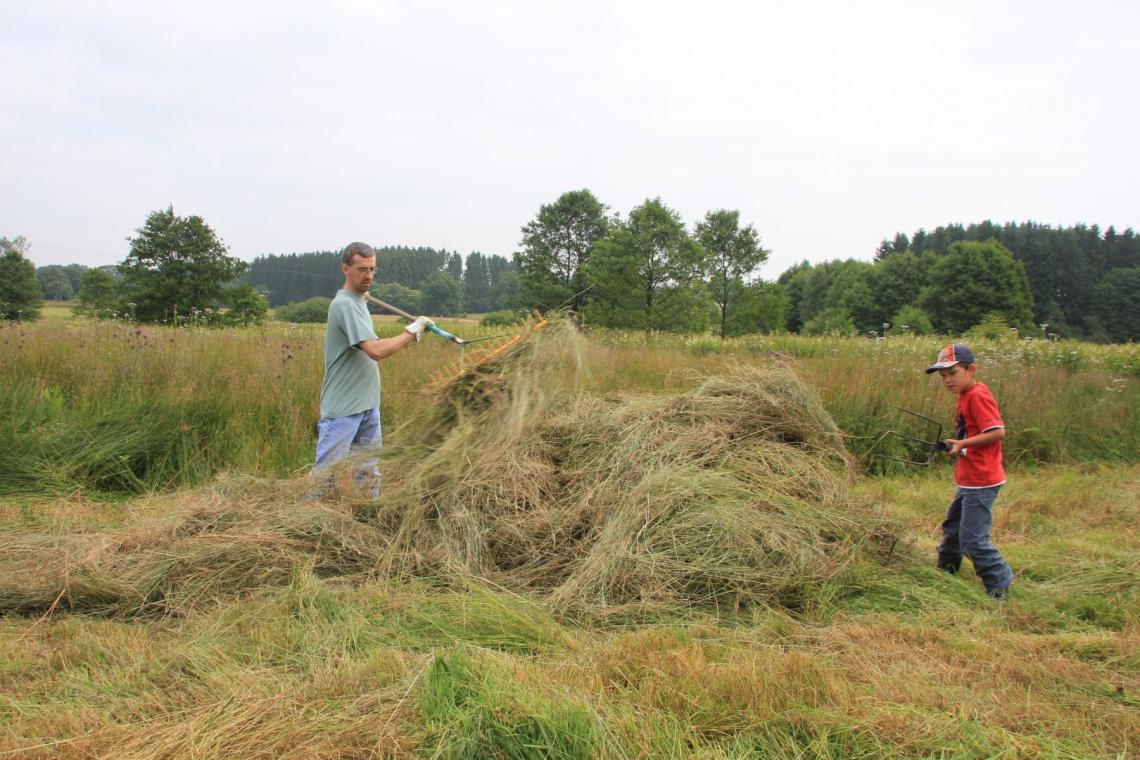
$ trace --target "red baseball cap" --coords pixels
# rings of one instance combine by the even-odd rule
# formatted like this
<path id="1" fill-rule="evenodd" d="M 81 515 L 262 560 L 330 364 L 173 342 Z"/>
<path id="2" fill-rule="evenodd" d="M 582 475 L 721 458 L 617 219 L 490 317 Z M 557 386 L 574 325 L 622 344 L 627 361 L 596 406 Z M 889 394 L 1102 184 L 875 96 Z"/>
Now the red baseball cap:
<path id="1" fill-rule="evenodd" d="M 946 346 L 941 350 L 935 363 L 926 369 L 926 373 L 931 373 L 943 368 L 947 368 L 959 363 L 966 365 L 974 364 L 976 361 L 973 351 L 966 345 L 958 343 L 953 343 Z"/>

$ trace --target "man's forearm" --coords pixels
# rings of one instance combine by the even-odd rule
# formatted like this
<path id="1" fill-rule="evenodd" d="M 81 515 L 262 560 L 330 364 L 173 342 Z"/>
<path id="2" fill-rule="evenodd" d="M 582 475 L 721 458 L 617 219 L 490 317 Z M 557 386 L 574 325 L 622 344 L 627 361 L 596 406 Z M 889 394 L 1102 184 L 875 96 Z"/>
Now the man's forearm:
<path id="1" fill-rule="evenodd" d="M 375 361 L 379 361 L 388 357 L 415 340 L 415 336 L 403 330 L 400 334 L 393 337 L 360 342 L 359 348 Z"/>

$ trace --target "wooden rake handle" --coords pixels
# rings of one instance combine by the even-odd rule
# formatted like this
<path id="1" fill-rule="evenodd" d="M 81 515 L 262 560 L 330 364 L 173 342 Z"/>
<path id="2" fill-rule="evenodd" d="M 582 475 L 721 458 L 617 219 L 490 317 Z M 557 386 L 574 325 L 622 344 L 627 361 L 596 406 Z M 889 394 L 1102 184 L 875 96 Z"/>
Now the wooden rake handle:
<path id="1" fill-rule="evenodd" d="M 415 321 L 416 317 L 367 293 L 366 292 L 365 298 L 380 307 L 392 313 L 405 318 L 411 321 Z M 448 340 L 456 343 L 462 345 L 466 343 L 464 340 L 433 325 L 428 325 L 428 330 Z"/>

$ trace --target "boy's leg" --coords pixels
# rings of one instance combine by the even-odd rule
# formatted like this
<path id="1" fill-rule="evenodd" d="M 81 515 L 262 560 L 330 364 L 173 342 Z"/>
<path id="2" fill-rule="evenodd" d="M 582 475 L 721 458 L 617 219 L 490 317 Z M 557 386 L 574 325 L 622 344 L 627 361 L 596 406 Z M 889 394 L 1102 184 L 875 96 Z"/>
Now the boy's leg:
<path id="1" fill-rule="evenodd" d="M 354 483 L 357 488 L 368 493 L 373 499 L 380 495 L 381 483 L 379 465 L 379 451 L 382 445 L 382 437 L 379 410 L 373 409 L 363 413 L 351 446 L 354 468 Z"/>
<path id="2" fill-rule="evenodd" d="M 962 491 L 959 489 L 949 507 L 946 518 L 942 525 L 943 536 L 942 541 L 938 548 L 938 567 L 943 570 L 955 575 L 959 570 L 962 558 L 962 552 L 959 540 L 960 524 L 962 512 Z"/>
<path id="3" fill-rule="evenodd" d="M 1013 572 L 990 539 L 993 506 L 998 494 L 999 488 L 965 489 L 963 495 L 960 540 L 963 553 L 970 558 L 975 570 L 990 595 L 1000 597 L 1008 590 L 1013 578 Z"/>

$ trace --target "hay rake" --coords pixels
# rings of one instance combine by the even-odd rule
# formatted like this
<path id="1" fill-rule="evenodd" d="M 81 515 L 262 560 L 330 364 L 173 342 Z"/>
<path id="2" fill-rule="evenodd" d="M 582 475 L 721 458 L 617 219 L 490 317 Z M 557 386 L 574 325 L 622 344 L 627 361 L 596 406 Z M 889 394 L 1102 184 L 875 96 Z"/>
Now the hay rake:
<path id="1" fill-rule="evenodd" d="M 430 379 L 429 385 L 441 390 L 458 383 L 466 377 L 470 378 L 482 373 L 510 356 L 512 352 L 534 333 L 548 327 L 551 323 L 536 310 L 527 319 L 521 332 L 488 351 L 475 357 L 470 363 L 466 363 L 462 348 L 459 361 L 443 368 Z"/>
<path id="2" fill-rule="evenodd" d="M 948 447 L 942 437 L 943 428 L 942 424 L 930 418 L 915 412 L 895 406 L 898 411 L 905 413 L 928 423 L 934 428 L 933 441 L 892 430 L 885 431 L 878 437 L 868 450 L 868 454 L 875 457 L 917 466 L 929 466 L 938 451 L 947 451 Z M 888 455 L 874 452 L 881 443 L 889 437 L 893 437 L 907 441 L 921 444 L 920 451 L 926 450 L 925 459 L 914 459 Z"/>
<path id="3" fill-rule="evenodd" d="M 460 347 L 460 356 L 457 363 L 444 368 L 431 379 L 430 384 L 437 387 L 443 387 L 458 381 L 466 374 L 476 372 L 481 368 L 496 363 L 505 357 L 518 345 L 534 332 L 543 329 L 549 325 L 549 321 L 542 316 L 540 312 L 535 311 L 527 319 L 521 332 L 490 351 L 477 357 L 471 365 L 466 364 L 465 347 L 480 342 L 511 336 L 507 333 L 472 339 L 465 339 L 443 330 L 434 325 L 429 325 L 428 330 Z M 365 294 L 366 299 L 388 311 L 409 320 L 416 319 L 410 314 L 369 294 Z"/>

